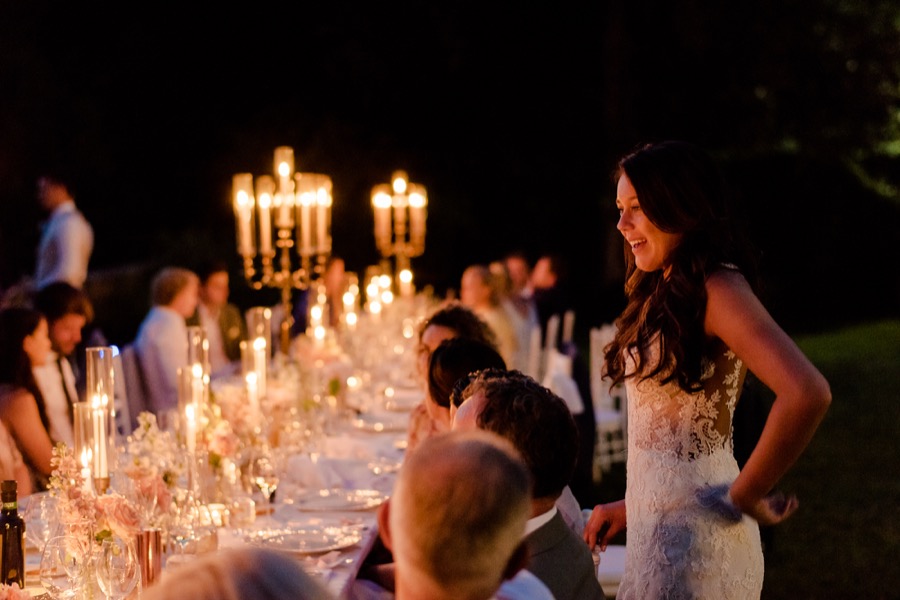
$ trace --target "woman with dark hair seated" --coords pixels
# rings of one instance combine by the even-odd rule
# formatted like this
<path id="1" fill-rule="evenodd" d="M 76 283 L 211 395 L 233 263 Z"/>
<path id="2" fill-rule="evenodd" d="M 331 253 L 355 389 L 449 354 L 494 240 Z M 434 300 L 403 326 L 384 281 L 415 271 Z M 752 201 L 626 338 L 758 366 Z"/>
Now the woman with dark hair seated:
<path id="1" fill-rule="evenodd" d="M 45 363 L 51 350 L 47 321 L 40 312 L 27 308 L 16 307 L 0 310 L 0 470 L 4 479 L 8 478 L 17 480 L 19 496 L 27 495 L 33 489 L 39 491 L 45 488 L 51 472 L 51 461 L 53 444 L 47 430 L 48 425 L 47 416 L 36 399 L 40 394 L 32 369 Z"/>
<path id="2" fill-rule="evenodd" d="M 419 327 L 418 366 L 419 373 L 427 387 L 428 373 L 431 355 L 442 342 L 449 339 L 460 338 L 474 340 L 497 350 L 496 339 L 489 326 L 471 310 L 458 302 L 454 301 L 443 305 L 430 315 Z M 415 406 L 410 415 L 408 434 L 408 451 L 413 451 L 419 441 L 439 431 L 449 430 L 449 417 L 443 422 L 433 420 L 428 407 L 428 399 Z"/>

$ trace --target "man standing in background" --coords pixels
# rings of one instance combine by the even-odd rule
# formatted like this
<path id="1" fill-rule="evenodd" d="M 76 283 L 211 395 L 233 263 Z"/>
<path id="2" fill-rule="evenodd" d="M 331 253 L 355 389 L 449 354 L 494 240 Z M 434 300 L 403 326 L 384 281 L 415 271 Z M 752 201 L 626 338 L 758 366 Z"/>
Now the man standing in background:
<path id="1" fill-rule="evenodd" d="M 38 246 L 34 280 L 35 288 L 38 290 L 55 281 L 64 281 L 81 290 L 87 277 L 88 265 L 93 248 L 94 238 L 93 229 L 76 206 L 70 190 L 70 184 L 63 175 L 47 173 L 38 179 L 38 198 L 41 208 L 49 214 L 43 226 L 41 238 Z"/>

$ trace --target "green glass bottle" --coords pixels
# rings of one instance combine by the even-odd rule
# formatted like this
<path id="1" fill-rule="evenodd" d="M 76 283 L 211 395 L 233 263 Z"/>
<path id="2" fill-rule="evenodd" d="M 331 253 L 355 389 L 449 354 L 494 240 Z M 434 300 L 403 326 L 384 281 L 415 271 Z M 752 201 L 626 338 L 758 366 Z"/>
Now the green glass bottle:
<path id="1" fill-rule="evenodd" d="M 0 485 L 0 500 L 2 500 L 2 510 L 0 510 L 0 583 L 7 584 L 17 583 L 21 589 L 25 589 L 25 545 L 24 541 L 25 529 L 24 519 L 18 514 L 17 505 L 17 482 L 13 480 L 4 480 Z"/>

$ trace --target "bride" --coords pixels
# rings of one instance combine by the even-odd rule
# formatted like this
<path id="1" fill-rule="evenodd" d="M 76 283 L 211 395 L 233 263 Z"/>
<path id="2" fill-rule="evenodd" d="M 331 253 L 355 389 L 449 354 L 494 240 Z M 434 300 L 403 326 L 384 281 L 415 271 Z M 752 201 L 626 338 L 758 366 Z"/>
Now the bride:
<path id="1" fill-rule="evenodd" d="M 618 334 L 606 350 L 607 373 L 613 382 L 625 381 L 628 397 L 629 441 L 625 500 L 595 507 L 584 531 L 586 543 L 603 547 L 628 525 L 626 568 L 617 598 L 759 598 L 762 589 L 763 561 L 758 524 L 778 524 L 796 511 L 798 499 L 771 493 L 773 488 L 806 447 L 826 411 L 831 399 L 828 383 L 766 311 L 753 291 L 752 262 L 731 229 L 722 179 L 706 154 L 695 146 L 682 142 L 664 142 L 643 147 L 619 161 L 617 172 L 618 229 L 625 239 L 627 306 L 617 322 Z M 732 455 L 731 419 L 748 368 L 777 395 L 761 437 L 742 471 Z"/>

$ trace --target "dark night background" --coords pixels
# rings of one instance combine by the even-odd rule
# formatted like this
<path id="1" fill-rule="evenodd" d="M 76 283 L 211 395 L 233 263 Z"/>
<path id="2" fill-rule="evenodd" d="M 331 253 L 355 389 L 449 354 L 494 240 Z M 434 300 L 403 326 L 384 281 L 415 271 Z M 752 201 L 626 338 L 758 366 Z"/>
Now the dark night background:
<path id="1" fill-rule="evenodd" d="M 418 285 L 432 284 L 439 293 L 456 286 L 466 265 L 493 260 L 512 248 L 560 252 L 570 263 L 580 331 L 613 318 L 621 306 L 621 244 L 614 228 L 612 169 L 617 158 L 640 142 L 679 137 L 702 144 L 718 159 L 735 185 L 748 226 L 762 254 L 766 305 L 790 332 L 811 331 L 898 313 L 900 291 L 895 240 L 900 222 L 900 9 L 893 2 L 820 0 L 737 3 L 702 2 L 496 3 L 483 2 L 243 3 L 211 9 L 186 3 L 114 4 L 0 1 L 0 288 L 9 287 L 32 270 L 40 216 L 34 201 L 36 179 L 45 163 L 64 163 L 77 177 L 76 202 L 96 229 L 90 288 L 115 343 L 127 342 L 147 308 L 146 285 L 153 270 L 164 263 L 189 265 L 206 256 L 226 257 L 239 273 L 229 197 L 234 172 L 269 173 L 275 145 L 293 146 L 299 170 L 326 173 L 334 179 L 334 248 L 356 272 L 377 261 L 368 191 L 400 167 L 429 191 L 427 253 L 413 261 Z M 235 276 L 232 296 L 246 306 L 261 300 Z"/>

